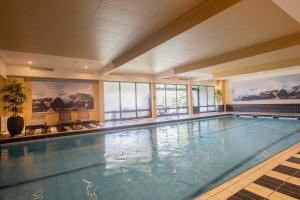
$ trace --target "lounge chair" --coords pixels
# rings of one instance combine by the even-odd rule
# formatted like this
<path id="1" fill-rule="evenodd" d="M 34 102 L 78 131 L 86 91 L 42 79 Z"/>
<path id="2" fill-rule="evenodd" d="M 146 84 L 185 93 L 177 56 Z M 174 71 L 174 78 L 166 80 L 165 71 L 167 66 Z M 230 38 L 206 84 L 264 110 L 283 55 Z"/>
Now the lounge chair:
<path id="1" fill-rule="evenodd" d="M 48 128 L 45 118 L 46 120 L 46 115 L 44 114 L 33 114 L 31 117 L 31 124 L 27 125 L 26 124 L 25 131 L 25 136 L 34 134 L 37 130 L 40 130 L 40 133 L 43 134 L 47 133 Z"/>
<path id="2" fill-rule="evenodd" d="M 172 118 L 172 114 L 168 113 L 168 108 L 165 108 L 165 107 L 161 105 L 157 107 L 158 111 L 158 116 L 165 117 L 165 118 L 169 117 L 170 120 Z"/>
<path id="3" fill-rule="evenodd" d="M 74 127 L 75 123 L 72 119 L 71 115 L 71 111 L 60 111 L 59 114 L 59 120 L 57 125 L 57 129 L 59 132 L 66 131 L 73 129 L 77 129 Z"/>
<path id="4" fill-rule="evenodd" d="M 95 128 L 93 127 L 92 126 L 92 125 L 97 127 L 98 123 L 96 120 L 90 119 L 89 112 L 88 110 L 84 109 L 79 109 L 78 112 L 78 123 L 75 124 L 80 128 L 82 128 L 82 126 L 87 126 L 89 128 Z"/>

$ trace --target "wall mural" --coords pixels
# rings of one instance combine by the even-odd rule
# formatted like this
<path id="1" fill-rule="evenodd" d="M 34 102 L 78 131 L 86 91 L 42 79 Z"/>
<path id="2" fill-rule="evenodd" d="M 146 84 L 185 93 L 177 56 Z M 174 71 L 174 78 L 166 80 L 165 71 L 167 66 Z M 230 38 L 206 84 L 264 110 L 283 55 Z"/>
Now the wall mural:
<path id="1" fill-rule="evenodd" d="M 269 78 L 252 80 L 232 82 L 232 101 L 240 101 L 263 100 L 268 100 L 273 99 L 277 100 L 288 99 L 300 99 L 300 74 L 295 74 L 297 75 L 292 75 L 284 76 Z"/>
<path id="2" fill-rule="evenodd" d="M 32 112 L 47 112 L 65 110 L 76 110 L 79 108 L 86 108 L 90 110 L 94 108 L 93 85 L 91 81 L 62 80 L 37 79 L 33 79 L 32 82 Z"/>

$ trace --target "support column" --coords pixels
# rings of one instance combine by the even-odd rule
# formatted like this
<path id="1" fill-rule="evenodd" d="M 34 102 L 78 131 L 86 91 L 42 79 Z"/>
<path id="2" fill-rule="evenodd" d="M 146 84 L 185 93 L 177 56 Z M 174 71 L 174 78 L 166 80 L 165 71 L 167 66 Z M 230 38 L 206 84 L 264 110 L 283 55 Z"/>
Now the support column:
<path id="1" fill-rule="evenodd" d="M 99 80 L 98 83 L 98 100 L 99 110 L 98 108 L 99 114 L 99 121 L 100 123 L 104 123 L 105 121 L 104 105 L 104 82 L 103 80 Z"/>
<path id="2" fill-rule="evenodd" d="M 155 119 L 157 118 L 157 113 L 156 98 L 156 84 L 155 82 L 151 82 L 150 87 L 151 103 L 151 117 Z"/>
<path id="3" fill-rule="evenodd" d="M 193 105 L 192 90 L 192 85 L 190 82 L 188 85 L 188 111 L 189 115 L 193 115 Z"/>
<path id="4" fill-rule="evenodd" d="M 218 80 L 217 83 L 217 88 L 221 90 L 222 94 L 222 103 L 224 107 L 225 108 L 223 108 L 226 113 L 226 101 L 225 96 L 226 98 L 225 93 L 225 80 Z"/>
<path id="5" fill-rule="evenodd" d="M 226 108 L 226 93 L 225 86 L 226 88 L 225 84 L 225 80 L 222 80 L 222 99 L 225 113 L 227 111 Z"/>

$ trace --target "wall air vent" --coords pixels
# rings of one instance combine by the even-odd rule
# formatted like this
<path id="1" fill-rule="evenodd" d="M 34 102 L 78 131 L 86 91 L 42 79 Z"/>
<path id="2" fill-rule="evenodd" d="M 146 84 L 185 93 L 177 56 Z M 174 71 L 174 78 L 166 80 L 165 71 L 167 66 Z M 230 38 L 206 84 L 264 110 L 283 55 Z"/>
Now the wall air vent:
<path id="1" fill-rule="evenodd" d="M 31 70 L 47 71 L 55 71 L 53 67 L 49 67 L 35 66 L 31 66 Z"/>
<path id="2" fill-rule="evenodd" d="M 187 81 L 189 79 L 187 78 L 179 78 L 179 80 Z"/>
<path id="3" fill-rule="evenodd" d="M 98 72 L 94 71 L 84 71 L 78 70 L 80 71 L 76 71 L 76 73 L 85 74 L 94 74 Z"/>

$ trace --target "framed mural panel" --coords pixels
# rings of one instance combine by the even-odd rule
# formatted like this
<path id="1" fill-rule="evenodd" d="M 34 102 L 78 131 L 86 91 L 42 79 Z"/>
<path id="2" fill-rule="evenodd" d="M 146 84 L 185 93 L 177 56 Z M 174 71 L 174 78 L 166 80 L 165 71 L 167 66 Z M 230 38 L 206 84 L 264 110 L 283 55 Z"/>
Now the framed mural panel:
<path id="1" fill-rule="evenodd" d="M 72 110 L 82 109 L 94 110 L 93 82 L 91 81 L 71 80 L 61 79 L 32 79 L 32 112 L 49 112 L 65 110 Z"/>
<path id="2" fill-rule="evenodd" d="M 242 101 L 265 100 L 272 100 L 300 99 L 300 74 L 294 74 L 296 75 L 291 75 L 276 77 L 261 79 L 250 80 L 242 81 L 238 81 L 232 82 L 232 101 Z"/>

